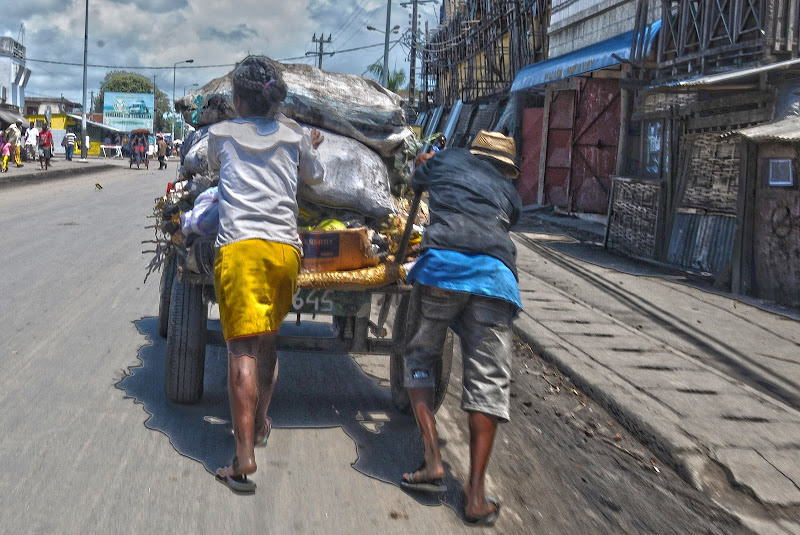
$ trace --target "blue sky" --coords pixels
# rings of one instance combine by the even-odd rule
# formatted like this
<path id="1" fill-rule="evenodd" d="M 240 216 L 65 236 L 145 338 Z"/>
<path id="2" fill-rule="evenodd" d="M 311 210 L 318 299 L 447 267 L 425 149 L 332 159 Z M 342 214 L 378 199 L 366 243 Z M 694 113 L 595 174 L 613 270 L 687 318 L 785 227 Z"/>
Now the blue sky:
<path id="1" fill-rule="evenodd" d="M 201 85 L 232 70 L 232 64 L 249 54 L 263 54 L 279 60 L 316 64 L 316 57 L 306 57 L 305 52 L 316 52 L 318 45 L 312 43 L 312 35 L 331 35 L 333 41 L 324 48 L 337 54 L 323 57 L 323 69 L 363 75 L 368 64 L 383 59 L 383 33 L 366 30 L 367 26 L 385 29 L 387 0 L 137 0 L 89 0 L 88 64 L 101 66 L 88 68 L 88 91 L 98 92 L 99 84 L 107 72 L 119 67 L 156 79 L 158 88 L 171 96 L 173 85 L 173 64 L 189 58 L 195 63 L 179 65 L 175 72 L 175 95 L 180 96 L 195 83 Z M 24 34 L 22 40 L 32 74 L 26 89 L 26 97 L 62 96 L 75 102 L 82 102 L 82 91 L 85 0 L 28 0 L 4 3 L 1 34 L 17 39 L 22 27 Z M 410 29 L 411 6 L 403 7 L 400 0 L 392 0 L 391 26 L 400 25 L 400 33 Z M 399 43 L 391 47 L 388 66 L 408 72 L 408 49 Z M 422 32 L 426 21 L 435 29 L 441 0 L 419 6 Z M 378 46 L 350 52 L 336 52 L 370 45 Z"/>

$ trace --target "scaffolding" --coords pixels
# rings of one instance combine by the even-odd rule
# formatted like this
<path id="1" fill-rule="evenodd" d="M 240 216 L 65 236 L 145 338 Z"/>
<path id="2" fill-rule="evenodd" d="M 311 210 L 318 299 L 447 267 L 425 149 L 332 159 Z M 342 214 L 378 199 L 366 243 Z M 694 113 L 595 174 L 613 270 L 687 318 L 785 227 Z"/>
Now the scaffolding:
<path id="1" fill-rule="evenodd" d="M 550 0 L 468 0 L 453 9 L 453 12 L 439 29 L 428 34 L 420 48 L 422 60 L 422 83 L 420 103 L 420 111 L 440 106 L 450 107 L 459 100 L 469 104 L 508 93 L 515 76 L 522 67 L 547 57 L 546 29 L 549 21 Z"/>

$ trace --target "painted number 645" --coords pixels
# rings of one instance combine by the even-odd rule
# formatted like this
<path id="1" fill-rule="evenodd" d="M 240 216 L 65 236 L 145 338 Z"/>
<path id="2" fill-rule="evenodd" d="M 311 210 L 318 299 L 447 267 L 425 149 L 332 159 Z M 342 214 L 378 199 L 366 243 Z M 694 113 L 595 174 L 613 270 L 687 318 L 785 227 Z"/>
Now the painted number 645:
<path id="1" fill-rule="evenodd" d="M 295 292 L 293 299 L 293 309 L 298 311 L 306 309 L 315 313 L 329 313 L 333 311 L 333 302 L 330 298 L 331 290 L 310 290 L 304 297 L 302 289 Z"/>

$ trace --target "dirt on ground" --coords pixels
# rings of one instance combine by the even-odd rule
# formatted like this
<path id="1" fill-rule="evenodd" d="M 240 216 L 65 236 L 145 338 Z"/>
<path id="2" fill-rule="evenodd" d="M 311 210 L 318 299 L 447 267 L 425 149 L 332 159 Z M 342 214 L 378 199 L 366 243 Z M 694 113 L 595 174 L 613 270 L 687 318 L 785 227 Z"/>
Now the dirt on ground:
<path id="1" fill-rule="evenodd" d="M 512 421 L 500 426 L 489 470 L 493 481 L 501 486 L 506 504 L 519 515 L 514 532 L 524 533 L 559 534 L 712 534 L 727 535 L 752 533 L 703 494 L 686 483 L 676 472 L 665 466 L 646 448 L 633 438 L 598 405 L 582 393 L 553 365 L 542 360 L 522 341 L 515 339 L 512 387 Z M 460 363 L 454 362 L 453 379 L 455 384 L 460 376 Z"/>

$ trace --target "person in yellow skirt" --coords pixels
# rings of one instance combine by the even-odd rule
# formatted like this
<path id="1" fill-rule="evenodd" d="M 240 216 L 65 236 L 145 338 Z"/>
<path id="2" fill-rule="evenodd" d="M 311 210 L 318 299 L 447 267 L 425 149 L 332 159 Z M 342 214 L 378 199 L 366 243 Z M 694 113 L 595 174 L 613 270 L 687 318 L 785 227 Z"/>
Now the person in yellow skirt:
<path id="1" fill-rule="evenodd" d="M 209 128 L 208 159 L 212 172 L 219 170 L 219 231 L 216 243 L 218 250 L 215 265 L 215 289 L 219 305 L 222 328 L 227 345 L 229 366 L 228 386 L 236 451 L 230 464 L 216 471 L 216 478 L 237 493 L 253 493 L 257 485 L 246 477 L 257 470 L 254 446 L 266 444 L 272 426 L 267 413 L 278 373 L 276 334 L 290 308 L 299 270 L 301 245 L 296 223 L 298 210 L 296 199 L 298 180 L 317 185 L 325 179 L 325 168 L 315 151 L 324 138 L 314 129 L 308 129 L 276 112 L 278 105 L 287 96 L 287 87 L 271 60 L 264 57 L 249 56 L 233 72 L 233 104 L 240 118 L 215 124 Z"/>

